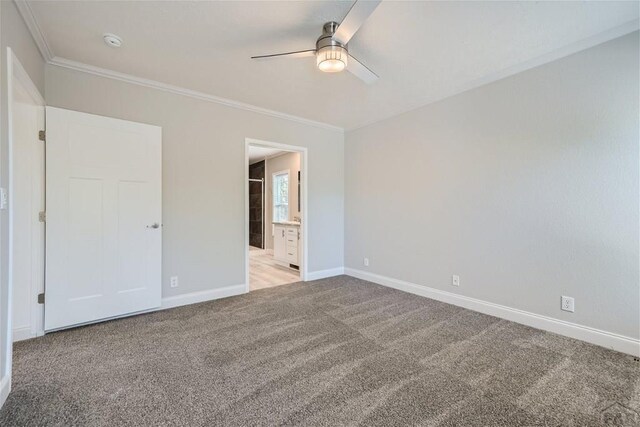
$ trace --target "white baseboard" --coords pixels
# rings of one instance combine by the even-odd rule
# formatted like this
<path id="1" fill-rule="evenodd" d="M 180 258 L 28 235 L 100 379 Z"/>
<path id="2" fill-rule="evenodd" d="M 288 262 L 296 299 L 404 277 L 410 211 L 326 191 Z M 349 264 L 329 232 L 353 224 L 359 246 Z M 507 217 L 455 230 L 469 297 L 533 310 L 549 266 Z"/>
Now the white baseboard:
<path id="1" fill-rule="evenodd" d="M 220 288 L 196 292 L 162 298 L 160 310 L 213 300 L 238 295 L 246 293 L 246 285 L 242 284 L 243 285 L 236 285 Z"/>
<path id="2" fill-rule="evenodd" d="M 9 375 L 5 375 L 0 381 L 0 409 L 3 406 L 10 392 L 11 388 L 11 384 Z"/>
<path id="3" fill-rule="evenodd" d="M 344 274 L 345 270 L 344 267 L 338 267 L 338 268 L 316 271 L 307 273 L 306 281 L 317 280 L 321 279 L 340 275 Z"/>
<path id="4" fill-rule="evenodd" d="M 24 340 L 34 338 L 38 335 L 32 332 L 30 327 L 21 327 L 23 328 L 19 328 L 13 329 L 13 342 L 21 341 Z"/>
<path id="5" fill-rule="evenodd" d="M 344 268 L 345 274 L 385 286 L 440 301 L 529 326 L 587 342 L 636 356 L 640 356 L 640 340 L 593 328 L 497 304 L 404 281 L 351 268 Z"/>
<path id="6" fill-rule="evenodd" d="M 238 295 L 246 293 L 246 285 L 236 285 L 184 294 L 168 297 L 161 298 L 161 305 L 158 307 L 136 312 L 128 313 L 121 315 L 70 326 L 48 331 L 46 333 L 62 330 L 74 328 L 87 325 L 101 323 L 107 321 L 145 314 L 172 308 Z M 29 329 L 27 337 L 27 328 L 21 328 L 13 331 L 14 337 L 13 342 L 44 335 L 45 331 L 40 331 L 33 335 Z"/>

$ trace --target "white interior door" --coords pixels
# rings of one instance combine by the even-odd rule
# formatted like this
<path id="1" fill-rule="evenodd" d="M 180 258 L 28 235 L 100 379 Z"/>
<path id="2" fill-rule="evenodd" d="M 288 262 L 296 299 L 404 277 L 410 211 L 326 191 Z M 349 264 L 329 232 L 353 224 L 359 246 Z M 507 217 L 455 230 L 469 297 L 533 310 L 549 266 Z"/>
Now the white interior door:
<path id="1" fill-rule="evenodd" d="M 161 128 L 153 126 L 56 108 L 47 107 L 46 178 L 47 183 L 45 327 L 47 331 L 119 316 L 159 307 L 161 298 Z"/>

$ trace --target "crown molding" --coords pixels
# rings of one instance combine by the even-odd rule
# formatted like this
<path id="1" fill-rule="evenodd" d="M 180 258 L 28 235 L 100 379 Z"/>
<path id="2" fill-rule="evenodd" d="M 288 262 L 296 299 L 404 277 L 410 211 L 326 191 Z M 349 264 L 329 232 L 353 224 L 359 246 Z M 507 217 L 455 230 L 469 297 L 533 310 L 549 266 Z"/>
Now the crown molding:
<path id="1" fill-rule="evenodd" d="M 376 123 L 381 122 L 444 100 L 460 94 L 531 69 L 571 55 L 626 35 L 639 30 L 640 28 L 640 20 L 636 19 L 626 23 L 590 37 L 572 43 L 566 46 L 505 69 L 487 75 L 475 80 L 471 81 L 452 92 L 444 96 L 429 100 L 388 115 L 385 117 L 364 122 L 352 127 L 346 127 L 345 132 L 354 131 Z"/>
<path id="2" fill-rule="evenodd" d="M 55 56 L 43 33 L 36 20 L 32 10 L 29 4 L 26 0 L 13 0 L 17 8 L 33 38 L 45 62 L 48 62 Z"/>
<path id="3" fill-rule="evenodd" d="M 640 30 L 640 20 L 636 19 L 593 36 L 516 65 L 469 82 L 451 93 L 410 107 L 393 113 L 384 117 L 361 123 L 355 126 L 344 128 L 236 101 L 185 88 L 85 64 L 56 56 L 52 50 L 36 20 L 32 10 L 27 0 L 14 0 L 19 12 L 24 20 L 43 57 L 48 64 L 83 72 L 185 96 L 274 117 L 316 127 L 342 132 L 350 132 L 427 106 L 468 91 L 514 75 L 590 48 L 634 32 Z"/>
<path id="4" fill-rule="evenodd" d="M 273 117 L 333 131 L 344 132 L 342 127 L 332 125 L 245 103 L 213 95 L 136 76 L 90 65 L 56 56 L 49 44 L 44 33 L 41 29 L 27 0 L 13 0 L 46 63 L 52 65 L 116 80 L 201 100 Z"/>
<path id="5" fill-rule="evenodd" d="M 102 77 L 176 94 L 223 105 L 230 107 L 265 115 L 316 127 L 335 131 L 344 132 L 343 128 L 325 123 L 312 120 L 260 107 L 221 97 L 152 80 L 86 64 L 60 57 L 53 57 L 48 63 L 51 65 L 96 75 Z"/>

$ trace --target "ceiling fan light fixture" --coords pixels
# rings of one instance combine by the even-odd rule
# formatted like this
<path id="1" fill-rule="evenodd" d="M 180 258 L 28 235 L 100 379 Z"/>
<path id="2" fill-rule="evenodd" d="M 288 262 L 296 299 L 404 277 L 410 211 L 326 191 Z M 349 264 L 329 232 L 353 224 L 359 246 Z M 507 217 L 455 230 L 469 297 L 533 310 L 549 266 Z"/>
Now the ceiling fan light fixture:
<path id="1" fill-rule="evenodd" d="M 316 55 L 318 68 L 324 72 L 341 72 L 346 68 L 348 59 L 348 52 L 344 47 L 336 45 L 330 45 L 318 49 Z"/>
<path id="2" fill-rule="evenodd" d="M 354 57 L 350 57 L 348 51 L 348 44 L 354 35 L 379 4 L 383 0 L 356 0 L 347 14 L 340 24 L 335 21 L 326 22 L 323 26 L 322 33 L 316 41 L 315 49 L 309 49 L 270 55 L 251 56 L 252 59 L 278 58 L 282 57 L 291 58 L 305 57 L 315 55 L 318 69 L 323 72 L 332 73 L 341 72 L 345 69 L 369 85 L 378 79 L 377 75 Z"/>

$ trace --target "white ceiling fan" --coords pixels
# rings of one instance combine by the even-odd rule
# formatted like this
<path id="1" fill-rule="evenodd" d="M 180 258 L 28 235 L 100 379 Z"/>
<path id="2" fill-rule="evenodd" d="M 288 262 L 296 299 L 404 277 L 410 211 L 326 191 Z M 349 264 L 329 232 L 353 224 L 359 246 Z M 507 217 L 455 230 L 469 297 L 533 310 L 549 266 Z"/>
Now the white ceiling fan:
<path id="1" fill-rule="evenodd" d="M 324 72 L 339 72 L 346 69 L 369 85 L 379 79 L 376 74 L 355 58 L 348 53 L 348 43 L 362 25 L 380 3 L 383 0 L 357 0 L 353 5 L 341 23 L 332 21 L 324 24 L 322 35 L 316 40 L 316 48 L 312 49 L 267 55 L 253 56 L 252 59 L 269 59 L 282 57 L 293 58 L 310 57 L 315 56 L 318 68 Z"/>

